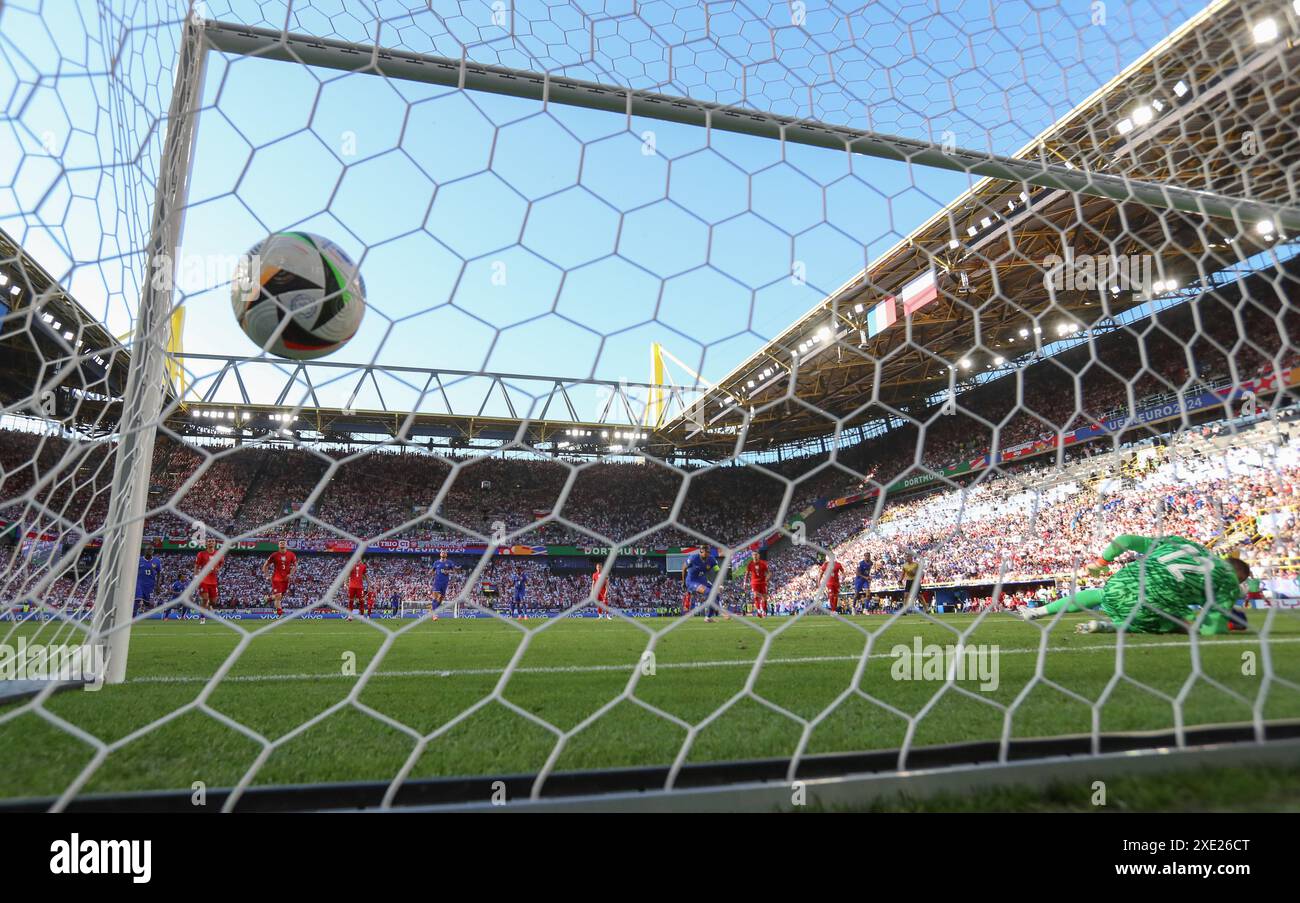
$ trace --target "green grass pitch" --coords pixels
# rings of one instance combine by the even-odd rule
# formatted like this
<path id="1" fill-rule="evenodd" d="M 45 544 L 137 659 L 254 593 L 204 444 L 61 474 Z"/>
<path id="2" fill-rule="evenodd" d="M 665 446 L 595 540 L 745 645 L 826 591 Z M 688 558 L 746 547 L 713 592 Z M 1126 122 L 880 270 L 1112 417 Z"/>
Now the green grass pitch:
<path id="1" fill-rule="evenodd" d="M 654 674 L 640 676 L 634 693 L 642 702 L 693 726 L 704 722 L 686 756 L 688 762 L 792 756 L 800 745 L 807 722 L 821 718 L 806 740 L 806 754 L 897 748 L 906 738 L 909 716 L 931 706 L 915 725 L 915 746 L 1001 737 L 1005 711 L 1033 677 L 1044 643 L 1043 676 L 1092 701 L 1117 675 L 1116 637 L 1075 635 L 1076 615 L 1061 619 L 1044 638 L 1043 627 L 998 615 L 985 617 L 964 641 L 998 647 L 998 687 L 984 692 L 975 676 L 937 697 L 944 682 L 895 680 L 892 651 L 897 644 L 953 644 L 974 618 L 948 615 L 941 619 L 861 617 L 848 624 L 825 617 L 716 622 L 620 621 L 573 619 L 511 623 L 490 620 L 242 622 L 245 629 L 261 628 L 236 655 L 242 634 L 220 622 L 146 622 L 133 629 L 128 683 L 98 691 L 57 693 L 45 703 L 46 712 L 76 727 L 70 730 L 17 703 L 0 709 L 0 797 L 31 797 L 61 794 L 92 760 L 95 751 L 75 731 L 112 743 L 131 737 L 103 761 L 83 789 L 85 793 L 230 786 L 242 780 L 264 749 L 257 736 L 276 744 L 255 772 L 254 785 L 393 779 L 418 746 L 414 734 L 435 735 L 415 761 L 409 777 L 528 774 L 542 768 L 557 748 L 557 733 L 511 709 L 511 705 L 568 733 L 623 694 L 650 641 L 645 627 L 661 632 L 654 647 Z M 1099 716 L 1102 731 L 1168 729 L 1174 725 L 1180 693 L 1184 725 L 1249 721 L 1258 701 L 1264 718 L 1300 717 L 1300 613 L 1277 612 L 1266 634 L 1275 680 L 1266 685 L 1260 635 L 1253 631 L 1200 642 L 1201 678 L 1189 683 L 1194 651 L 1186 636 L 1128 638 L 1122 672 Z M 676 759 L 688 734 L 684 727 L 624 698 L 563 742 L 553 765 L 558 770 L 665 764 Z M 1091 731 L 1092 707 L 1040 682 L 1013 710 L 1010 727 L 1012 737 L 1047 736 Z M 358 677 L 344 673 L 349 660 L 362 675 L 386 640 L 391 641 L 376 671 L 357 692 Z M 870 637 L 870 655 L 858 688 L 897 713 L 849 691 Z M 753 682 L 753 696 L 741 695 L 768 637 L 767 660 Z M 201 703 L 250 731 L 253 737 L 199 707 L 190 708 L 206 693 Z M 230 672 L 209 689 L 209 679 L 233 656 Z M 519 654 L 512 675 L 501 687 L 501 674 Z M 490 698 L 498 686 L 507 705 Z"/>

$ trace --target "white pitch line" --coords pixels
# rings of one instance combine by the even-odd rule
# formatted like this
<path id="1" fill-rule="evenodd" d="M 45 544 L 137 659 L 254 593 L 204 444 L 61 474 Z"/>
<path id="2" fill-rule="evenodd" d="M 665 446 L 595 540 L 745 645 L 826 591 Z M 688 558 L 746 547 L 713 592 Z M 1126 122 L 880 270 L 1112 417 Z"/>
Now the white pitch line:
<path id="1" fill-rule="evenodd" d="M 628 664 L 518 667 L 511 674 L 572 674 L 618 672 L 626 673 L 640 666 L 640 660 Z M 237 675 L 224 677 L 221 682 L 243 683 L 282 682 L 332 679 L 356 681 L 360 675 L 345 675 L 337 673 L 300 673 L 296 674 Z M 476 668 L 472 669 L 425 669 L 377 672 L 371 677 L 433 677 L 500 676 L 505 668 Z M 685 670 L 736 667 L 753 668 L 754 660 L 737 659 L 692 662 L 656 663 L 656 670 Z M 836 655 L 764 659 L 763 665 L 788 665 L 857 662 L 861 655 Z M 170 675 L 129 678 L 128 684 L 173 684 L 206 683 L 212 679 L 207 676 Z M 1060 654 L 1099 652 L 1118 649 L 1117 643 L 1075 647 L 1047 647 L 1046 652 Z M 1169 648 L 1191 647 L 1191 640 L 1162 642 L 1127 643 L 1125 649 Z M 1260 645 L 1261 638 L 1242 638 L 1214 641 L 1200 641 L 1205 648 L 1233 645 Z M 998 649 L 998 655 L 1016 655 L 1039 654 L 1039 648 L 1025 648 Z M 1287 637 L 1267 640 L 1271 645 L 1300 643 L 1300 637 Z M 895 658 L 894 653 L 873 653 L 869 659 Z M 913 647 L 908 644 L 898 643 L 907 647 L 910 653 Z M 967 648 L 974 648 L 981 644 L 971 644 Z"/>
<path id="2" fill-rule="evenodd" d="M 263 633 L 264 627 L 242 627 L 244 621 L 231 622 L 240 626 L 250 634 L 256 633 L 259 638 L 313 637 L 322 638 L 372 636 L 358 631 L 367 622 L 354 622 L 354 627 L 335 627 L 340 622 L 331 622 L 327 630 L 325 621 L 307 620 L 296 626 L 319 625 L 318 629 L 291 629 L 288 623 L 278 622 L 285 625 Z M 212 624 L 218 629 L 210 630 L 208 625 L 198 625 L 192 621 L 183 622 L 186 626 L 201 627 L 200 631 L 173 632 L 174 628 L 164 628 L 157 622 L 146 622 L 140 626 L 147 626 L 153 629 L 132 632 L 132 640 L 174 640 L 187 643 L 196 639 L 238 639 L 239 634 L 225 632 L 215 617 Z M 818 616 L 804 621 L 797 626 L 800 631 L 812 629 L 846 629 L 841 621 Z M 504 626 L 510 622 L 487 618 L 467 619 L 444 618 L 435 624 L 451 626 L 496 622 L 497 626 Z M 882 630 L 874 630 L 874 621 L 861 621 L 862 616 L 854 616 L 853 624 L 864 625 L 878 636 L 889 631 L 905 629 L 909 622 L 901 620 Z M 1061 617 L 1060 625 L 1071 624 L 1088 620 L 1090 613 L 1068 613 Z M 704 632 L 714 629 L 712 624 L 688 623 L 672 629 Z M 1004 618 L 996 620 L 989 619 L 983 627 L 1012 624 L 1024 624 L 1019 619 Z M 943 629 L 945 634 L 950 634 L 952 627 L 923 618 L 920 623 L 927 626 Z M 414 634 L 402 635 L 404 639 L 423 639 L 435 635 L 418 628 Z M 958 624 L 972 624 L 975 616 L 967 614 L 951 615 Z M 390 626 L 390 620 L 381 620 L 374 623 L 382 624 L 384 630 L 395 633 L 399 628 Z M 432 626 L 434 622 L 429 622 L 433 630 L 446 631 L 446 627 Z M 1294 613 L 1290 611 L 1282 611 L 1279 615 L 1286 616 Z M 593 619 L 572 618 L 579 622 Z M 380 634 L 372 634 L 378 639 Z M 1130 645 L 1140 645 L 1134 641 Z M 267 620 L 266 624 L 276 623 Z M 247 622 L 254 625 L 260 622 Z"/>

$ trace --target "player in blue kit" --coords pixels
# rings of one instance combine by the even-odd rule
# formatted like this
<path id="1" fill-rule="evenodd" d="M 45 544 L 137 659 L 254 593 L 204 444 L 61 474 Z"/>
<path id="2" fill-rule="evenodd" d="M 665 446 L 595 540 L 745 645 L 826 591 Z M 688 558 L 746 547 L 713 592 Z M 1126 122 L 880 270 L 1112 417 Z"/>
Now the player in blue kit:
<path id="1" fill-rule="evenodd" d="M 161 576 L 162 568 L 162 563 L 152 547 L 146 546 L 143 551 L 138 564 L 134 606 L 133 614 L 138 615 L 151 600 Z"/>
<path id="2" fill-rule="evenodd" d="M 711 588 L 712 576 L 718 569 L 718 559 L 711 546 L 705 546 L 691 554 L 687 560 L 683 572 L 683 586 L 685 590 L 684 611 L 689 612 L 693 606 L 693 601 L 696 593 L 706 600 Z M 718 604 L 715 600 L 707 610 L 704 618 L 705 622 L 712 622 L 712 607 Z M 730 618 L 724 610 L 721 614 L 723 618 Z"/>
<path id="3" fill-rule="evenodd" d="M 177 605 L 178 601 L 184 593 L 187 586 L 186 581 L 178 575 L 171 583 L 169 589 L 169 597 L 162 611 L 162 619 L 166 620 L 169 615 L 179 620 L 182 607 Z"/>
<path id="4" fill-rule="evenodd" d="M 526 596 L 526 592 L 527 578 L 525 573 L 521 571 L 515 577 L 513 588 L 513 593 L 511 607 L 512 616 L 518 619 L 523 619 L 524 613 L 524 604 Z"/>
<path id="5" fill-rule="evenodd" d="M 870 580 L 873 564 L 872 559 L 869 553 L 864 553 L 864 557 L 859 562 L 856 568 L 854 579 L 854 590 L 853 605 L 854 613 L 860 614 L 869 609 L 871 604 L 870 587 Z M 865 595 L 865 603 L 861 600 Z"/>
<path id="6" fill-rule="evenodd" d="M 433 601 L 431 605 L 431 620 L 438 620 L 437 611 L 444 601 L 449 585 L 451 572 L 456 567 L 448 560 L 448 553 L 444 550 L 440 552 L 439 558 L 433 565 L 434 576 L 433 583 Z"/>

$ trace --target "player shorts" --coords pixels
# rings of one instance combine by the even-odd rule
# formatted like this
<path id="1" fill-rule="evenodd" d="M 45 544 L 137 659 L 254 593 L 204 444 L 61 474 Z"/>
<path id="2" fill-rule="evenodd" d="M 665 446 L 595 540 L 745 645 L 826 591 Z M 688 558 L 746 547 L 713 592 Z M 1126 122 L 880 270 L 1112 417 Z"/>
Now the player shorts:
<path id="1" fill-rule="evenodd" d="M 362 587 L 349 585 L 348 590 L 348 595 L 349 601 L 364 602 L 364 590 Z"/>
<path id="2" fill-rule="evenodd" d="M 711 585 L 707 579 L 693 578 L 688 577 L 686 581 L 686 587 L 689 592 L 697 592 L 701 591 L 706 592 L 709 590 Z"/>
<path id="3" fill-rule="evenodd" d="M 151 583 L 138 583 L 135 595 L 136 600 L 146 601 L 150 600 L 155 591 L 155 585 Z"/>
<path id="4" fill-rule="evenodd" d="M 436 581 L 433 586 L 433 592 L 440 595 L 445 595 L 449 585 L 449 581 Z"/>
<path id="5" fill-rule="evenodd" d="M 220 584 L 216 581 L 205 581 L 200 584 L 199 589 L 201 594 L 213 599 L 217 598 Z"/>
<path id="6" fill-rule="evenodd" d="M 855 578 L 854 585 L 854 591 L 858 593 L 869 591 L 870 583 L 869 585 L 869 580 L 861 578 Z"/>
<path id="7" fill-rule="evenodd" d="M 759 584 L 751 584 L 751 590 L 753 595 L 760 596 L 766 595 L 768 591 L 766 582 Z"/>
<path id="8" fill-rule="evenodd" d="M 283 595 L 288 592 L 289 581 L 287 577 L 278 577 L 272 576 L 272 590 L 275 595 Z"/>

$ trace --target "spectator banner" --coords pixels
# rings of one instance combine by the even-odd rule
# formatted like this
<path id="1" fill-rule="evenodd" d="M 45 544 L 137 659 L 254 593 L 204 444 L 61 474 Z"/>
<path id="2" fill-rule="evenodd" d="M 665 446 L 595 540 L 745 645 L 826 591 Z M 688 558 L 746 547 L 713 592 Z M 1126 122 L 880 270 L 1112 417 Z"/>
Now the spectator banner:
<path id="1" fill-rule="evenodd" d="M 937 473 L 929 472 L 916 473 L 895 482 L 886 487 L 886 493 L 891 494 L 927 486 L 940 480 L 968 473 L 987 466 L 987 457 L 982 456 L 975 461 L 980 463 L 977 467 L 973 467 L 971 462 L 965 462 L 942 470 Z M 877 489 L 874 488 L 826 502 L 824 507 L 831 508 L 844 507 L 875 497 L 878 493 Z"/>
<path id="2" fill-rule="evenodd" d="M 1261 581 L 1262 588 L 1280 608 L 1294 608 L 1300 606 L 1300 578 L 1293 576 L 1279 576 L 1265 579 Z"/>
<path id="3" fill-rule="evenodd" d="M 438 540 L 413 540 L 391 539 L 366 543 L 366 553 L 430 555 L 445 551 L 450 554 L 480 556 L 488 550 L 485 543 L 456 543 Z M 500 547 L 495 551 L 498 556 L 521 557 L 565 557 L 604 558 L 610 554 L 610 547 L 582 547 L 567 545 L 509 545 Z M 357 545 L 347 540 L 287 538 L 287 546 L 295 552 L 314 552 L 332 554 L 353 554 Z M 231 543 L 230 551 L 269 554 L 278 550 L 278 538 L 257 538 Z M 636 547 L 621 547 L 616 551 L 619 557 L 662 557 L 683 552 L 689 553 L 693 549 Z M 152 540 L 146 536 L 145 543 L 151 542 L 159 552 L 197 552 L 200 548 L 186 539 Z"/>
<path id="4" fill-rule="evenodd" d="M 1295 516 L 1293 511 L 1285 508 L 1261 512 L 1256 516 L 1255 525 L 1257 535 L 1272 537 L 1285 534 L 1294 524 Z"/>
<path id="5" fill-rule="evenodd" d="M 59 544 L 56 540 L 29 537 L 24 539 L 21 544 L 21 553 L 30 565 L 40 567 L 48 566 L 51 562 L 59 548 Z"/>

